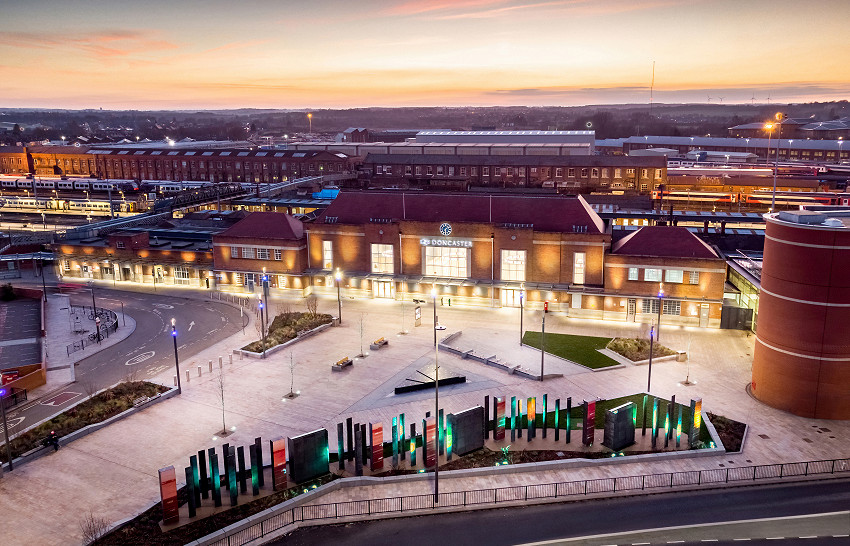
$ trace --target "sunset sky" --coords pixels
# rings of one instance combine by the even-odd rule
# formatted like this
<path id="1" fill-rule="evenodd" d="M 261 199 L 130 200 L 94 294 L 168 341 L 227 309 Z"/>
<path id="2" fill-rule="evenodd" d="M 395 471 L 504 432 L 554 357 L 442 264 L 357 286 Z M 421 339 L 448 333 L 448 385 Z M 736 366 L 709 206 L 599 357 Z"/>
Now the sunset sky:
<path id="1" fill-rule="evenodd" d="M 303 108 L 424 105 L 568 105 L 648 102 L 653 60 L 655 64 L 655 102 L 691 102 L 734 103 L 799 102 L 850 99 L 850 56 L 847 44 L 848 0 L 563 0 L 286 0 L 244 1 L 4 0 L 0 5 L 0 107 L 97 108 Z"/>

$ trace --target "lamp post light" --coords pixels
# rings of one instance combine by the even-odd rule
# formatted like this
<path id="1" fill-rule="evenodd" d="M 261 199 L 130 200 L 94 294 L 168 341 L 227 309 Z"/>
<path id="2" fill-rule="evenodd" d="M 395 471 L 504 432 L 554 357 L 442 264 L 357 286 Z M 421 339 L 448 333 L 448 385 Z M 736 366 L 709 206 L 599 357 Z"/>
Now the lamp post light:
<path id="1" fill-rule="evenodd" d="M 177 389 L 178 395 L 183 393 L 182 392 L 179 364 L 178 351 L 177 340 L 176 319 L 172 317 L 171 322 L 171 334 L 173 339 L 174 353 L 176 369 L 177 385 Z"/>
<path id="2" fill-rule="evenodd" d="M 547 313 L 547 308 L 548 302 L 544 302 L 544 312 L 542 313 L 541 334 L 541 364 L 540 381 L 543 382 L 544 370 L 545 348 L 545 317 Z"/>
<path id="3" fill-rule="evenodd" d="M 308 113 L 307 115 L 309 124 L 309 133 L 312 134 L 312 113 Z"/>
<path id="4" fill-rule="evenodd" d="M 9 464 L 9 471 L 13 470 L 13 465 L 11 448 L 10 444 L 8 427 L 5 407 L 5 403 L 3 399 L 7 393 L 7 389 L 4 387 L 0 389 L 0 411 L 2 411 L 2 417 L 5 436 L 5 441 L 7 453 L 7 457 Z"/>
<path id="5" fill-rule="evenodd" d="M 262 351 L 262 358 L 265 358 L 266 346 L 266 338 L 265 315 L 264 306 L 262 298 L 258 293 L 258 304 L 261 323 L 261 329 Z"/>
<path id="6" fill-rule="evenodd" d="M 523 326 L 524 304 L 524 285 L 522 285 L 519 296 L 520 300 L 520 345 L 522 345 L 523 339 Z"/>
<path id="7" fill-rule="evenodd" d="M 269 289 L 270 284 L 269 281 L 269 277 L 266 271 L 266 267 L 263 267 L 262 286 L 263 284 L 263 295 L 265 307 L 265 320 L 268 325 L 269 323 L 268 309 Z"/>
<path id="8" fill-rule="evenodd" d="M 655 338 L 657 342 L 660 334 L 660 325 L 662 313 L 663 301 L 664 294 L 663 287 L 663 283 L 659 283 L 658 302 L 658 315 L 657 328 L 655 334 Z"/>
<path id="9" fill-rule="evenodd" d="M 435 370 L 434 374 L 435 390 L 435 411 L 434 415 L 436 432 L 435 437 L 435 445 L 434 447 L 436 456 L 434 474 L 435 479 L 434 498 L 435 503 L 439 502 L 438 472 L 439 466 L 440 448 L 440 436 L 441 432 L 440 428 L 439 411 L 439 366 L 438 359 L 439 347 L 435 344 Z M 437 322 L 436 311 L 436 290 L 432 291 L 435 305 L 434 324 L 434 335 L 436 340 L 438 330 L 443 331 L 447 328 Z"/>
<path id="10" fill-rule="evenodd" d="M 437 295 L 437 291 L 435 287 L 431 289 L 431 293 L 433 302 L 433 321 L 435 325 L 437 324 L 436 301 Z M 434 332 L 434 346 L 437 347 L 437 339 L 436 326 Z"/>
<path id="11" fill-rule="evenodd" d="M 651 389 L 651 374 L 653 354 L 653 332 L 654 328 L 651 328 L 650 333 L 650 346 L 649 355 L 648 370 L 648 374 L 647 393 L 650 393 Z"/>
<path id="12" fill-rule="evenodd" d="M 335 280 L 337 289 L 338 301 L 338 321 L 340 325 L 342 323 L 341 314 L 341 301 L 340 284 L 342 277 L 341 271 L 338 268 L 335 275 Z"/>

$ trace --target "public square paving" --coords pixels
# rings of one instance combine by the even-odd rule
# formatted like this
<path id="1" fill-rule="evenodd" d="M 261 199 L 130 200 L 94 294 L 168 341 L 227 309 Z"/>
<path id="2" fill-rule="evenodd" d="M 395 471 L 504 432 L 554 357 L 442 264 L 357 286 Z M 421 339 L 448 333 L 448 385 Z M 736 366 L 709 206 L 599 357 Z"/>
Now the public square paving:
<path id="1" fill-rule="evenodd" d="M 262 360 L 235 357 L 231 366 L 227 354 L 257 337 L 252 327 L 180 363 L 192 372 L 181 396 L 162 402 L 0 478 L 0 511 L 7 523 L 3 544 L 66 544 L 79 539 L 79 520 L 90 511 L 113 522 L 138 514 L 159 500 L 157 469 L 173 464 L 180 471 L 200 448 L 250 444 L 257 435 L 265 440 L 304 433 L 323 427 L 329 429 L 331 450 L 335 450 L 336 423 L 352 416 L 355 422 L 383 422 L 386 431 L 399 412 L 418 420 L 434 407 L 432 392 L 393 395 L 393 387 L 423 364 L 431 363 L 434 355 L 430 308 L 423 307 L 423 326 L 413 327 L 413 305 L 405 303 L 405 318 L 397 301 L 343 301 L 343 323 Z M 640 462 L 514 473 L 508 466 L 498 475 L 460 478 L 441 472 L 441 492 L 730 466 L 813 460 L 846 456 L 850 421 L 819 421 L 800 418 L 760 404 L 744 391 L 750 377 L 754 337 L 742 332 L 673 327 L 662 324 L 660 342 L 673 349 L 689 351 L 690 363 L 670 361 L 653 364 L 651 394 L 684 402 L 702 396 L 704 409 L 751 425 L 743 453 L 668 461 Z M 646 390 L 648 367 L 631 365 L 594 372 L 547 356 L 544 372 L 564 375 L 541 383 L 440 352 L 440 367 L 469 377 L 468 384 L 440 389 L 441 407 L 452 413 L 483 403 L 484 395 L 572 397 L 575 404 L 583 399 L 612 398 Z M 519 311 L 440 307 L 440 322 L 448 327 L 444 335 L 463 330 L 459 343 L 534 371 L 540 370 L 540 352 L 520 345 Z M 546 332 L 631 337 L 647 331 L 644 325 L 574 319 L 548 314 Z M 432 493 L 432 481 L 423 479 L 336 490 L 323 496 L 318 502 Z M 331 372 L 330 365 L 345 356 L 354 357 L 380 336 L 389 340 L 389 345 L 360 359 L 342 372 Z M 217 360 L 224 355 L 226 425 L 236 429 L 224 439 L 211 439 L 222 427 Z M 295 361 L 294 388 L 301 393 L 296 399 L 284 399 L 290 388 L 290 357 Z M 525 312 L 525 329 L 537 329 L 541 312 Z M 336 313 L 336 299 L 321 299 L 320 312 Z M 172 384 L 172 370 L 157 378 L 161 383 Z M 207 372 L 209 359 L 214 360 L 214 373 Z M 681 386 L 688 373 L 692 386 Z M 201 364 L 204 374 L 198 378 L 196 368 Z M 410 333 L 398 335 L 403 325 Z"/>

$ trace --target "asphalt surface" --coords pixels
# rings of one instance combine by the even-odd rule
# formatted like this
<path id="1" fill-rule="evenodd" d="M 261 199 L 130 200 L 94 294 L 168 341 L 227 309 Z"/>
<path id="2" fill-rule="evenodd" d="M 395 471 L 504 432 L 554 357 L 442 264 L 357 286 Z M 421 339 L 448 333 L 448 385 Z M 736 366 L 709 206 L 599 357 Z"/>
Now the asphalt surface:
<path id="1" fill-rule="evenodd" d="M 176 318 L 178 333 L 178 355 L 184 367 L 195 354 L 240 330 L 243 326 L 239 309 L 226 304 L 194 298 L 95 288 L 97 307 L 102 306 L 120 312 L 122 302 L 125 312 L 136 320 L 136 329 L 128 338 L 78 362 L 76 368 L 76 382 L 40 400 L 28 402 L 9 413 L 9 428 L 11 433 L 57 413 L 92 393 L 126 379 L 142 380 L 152 377 L 168 368 L 175 369 L 174 347 L 171 332 L 171 318 Z M 88 289 L 71 295 L 71 304 L 92 306 L 90 293 Z"/>
<path id="2" fill-rule="evenodd" d="M 760 541 L 790 544 L 819 542 L 834 544 L 850 544 L 850 513 L 838 514 L 829 522 L 823 518 L 782 520 L 786 526 L 798 533 L 789 532 L 773 520 L 751 529 L 731 522 L 761 518 L 786 518 L 807 514 L 822 514 L 848 510 L 850 506 L 850 480 L 830 480 L 814 483 L 787 484 L 687 492 L 507 508 L 311 527 L 300 529 L 270 544 L 292 546 L 333 544 L 478 545 L 497 546 L 552 541 L 555 545 L 570 537 L 595 537 L 579 541 L 563 541 L 564 544 L 612 544 L 735 543 Z M 677 529 L 671 527 L 707 524 L 729 521 L 727 525 Z M 611 534 L 642 530 L 639 534 L 611 536 Z"/>
<path id="3" fill-rule="evenodd" d="M 37 363 L 41 362 L 40 332 L 41 328 L 40 317 L 40 302 L 35 300 L 22 299 L 0 303 L 0 369 L 6 369 L 18 366 Z"/>

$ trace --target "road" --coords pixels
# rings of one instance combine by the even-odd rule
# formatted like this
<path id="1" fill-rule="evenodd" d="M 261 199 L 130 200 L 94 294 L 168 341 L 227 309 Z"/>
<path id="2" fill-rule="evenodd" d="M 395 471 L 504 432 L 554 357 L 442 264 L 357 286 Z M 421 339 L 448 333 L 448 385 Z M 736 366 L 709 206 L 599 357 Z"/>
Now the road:
<path id="1" fill-rule="evenodd" d="M 79 401 L 90 393 L 129 378 L 138 380 L 150 378 L 167 369 L 175 369 L 174 353 L 170 319 L 176 317 L 178 329 L 178 351 L 181 363 L 186 365 L 195 354 L 240 330 L 243 326 L 239 309 L 222 303 L 195 298 L 95 288 L 97 305 L 120 312 L 122 301 L 126 313 L 136 321 L 136 329 L 128 338 L 80 361 L 76 367 L 76 382 L 61 391 L 41 400 L 28 402 L 9 413 L 9 428 L 12 433 L 50 416 Z M 73 305 L 91 305 L 90 291 L 86 290 L 70 295 Z"/>
<path id="2" fill-rule="evenodd" d="M 359 545 L 364 544 L 473 545 L 485 544 L 491 546 L 535 543 L 541 541 L 555 541 L 548 544 L 628 544 L 710 543 L 714 544 L 765 541 L 774 544 L 819 543 L 850 544 L 850 480 L 830 480 L 813 483 L 769 485 L 727 489 L 674 493 L 518 507 L 312 527 L 300 529 L 270 544 L 293 546 L 331 544 Z M 744 524 L 728 522 L 777 517 L 783 519 Z M 830 517 L 792 518 L 799 515 L 832 513 L 843 512 Z M 586 537 L 582 540 L 563 540 L 571 537 Z M 721 525 L 704 525 L 719 522 L 727 522 Z"/>

